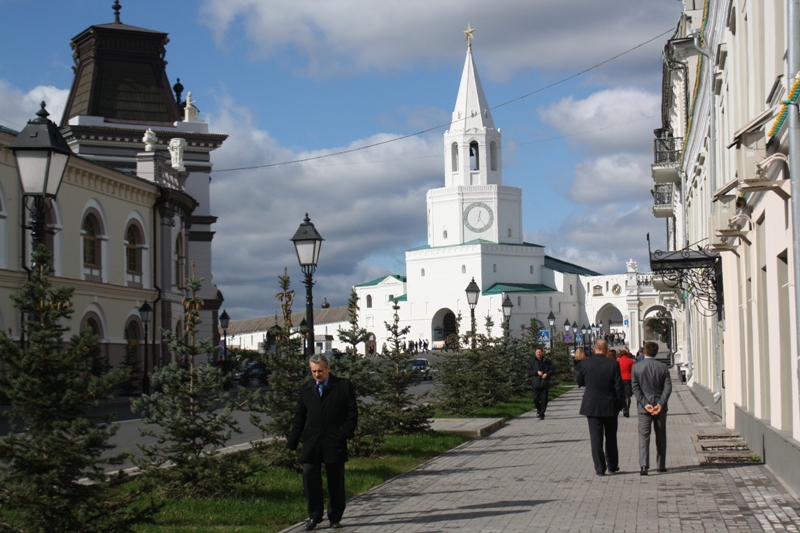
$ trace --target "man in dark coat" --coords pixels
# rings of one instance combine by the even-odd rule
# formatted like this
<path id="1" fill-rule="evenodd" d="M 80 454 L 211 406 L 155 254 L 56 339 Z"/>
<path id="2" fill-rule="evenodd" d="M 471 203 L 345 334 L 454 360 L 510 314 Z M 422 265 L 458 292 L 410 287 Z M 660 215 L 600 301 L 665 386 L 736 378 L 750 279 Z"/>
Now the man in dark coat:
<path id="1" fill-rule="evenodd" d="M 533 390 L 534 404 L 540 420 L 544 419 L 547 406 L 551 378 L 555 373 L 555 367 L 549 359 L 545 358 L 543 349 L 539 348 L 535 351 L 535 355 L 529 362 L 527 369 L 527 373 L 531 377 Z"/>
<path id="2" fill-rule="evenodd" d="M 322 521 L 324 504 L 321 469 L 324 462 L 327 475 L 329 508 L 328 517 L 332 528 L 338 528 L 345 509 L 345 483 L 344 466 L 348 459 L 347 439 L 353 438 L 357 425 L 358 413 L 356 397 L 352 384 L 348 380 L 331 375 L 327 358 L 320 353 L 310 357 L 309 363 L 313 379 L 301 387 L 297 407 L 287 445 L 290 450 L 296 450 L 301 437 L 303 441 L 301 460 L 303 464 L 303 482 L 308 505 L 309 520 L 305 526 L 305 530 L 312 530 Z"/>
<path id="3" fill-rule="evenodd" d="M 619 365 L 616 360 L 607 358 L 608 345 L 605 340 L 599 339 L 594 346 L 595 356 L 587 359 L 578 367 L 575 376 L 576 383 L 580 386 L 584 386 L 585 390 L 579 414 L 586 416 L 589 428 L 593 461 L 596 473 L 600 476 L 605 475 L 606 467 L 611 473 L 619 471 L 617 439 L 618 414 L 624 403 L 624 390 Z M 603 447 L 605 436 L 605 454 Z"/>

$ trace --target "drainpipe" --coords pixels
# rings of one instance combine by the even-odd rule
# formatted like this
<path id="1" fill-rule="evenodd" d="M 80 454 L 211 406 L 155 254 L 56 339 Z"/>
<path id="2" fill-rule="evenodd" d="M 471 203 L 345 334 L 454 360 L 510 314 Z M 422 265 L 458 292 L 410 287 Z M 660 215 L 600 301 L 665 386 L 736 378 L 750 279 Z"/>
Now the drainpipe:
<path id="1" fill-rule="evenodd" d="M 798 105 L 795 103 L 788 106 L 788 135 L 789 171 L 792 190 L 791 202 L 793 243 L 793 271 L 794 281 L 796 350 L 800 350 L 800 117 L 798 113 Z M 800 69 L 800 46 L 797 41 L 800 37 L 798 29 L 800 22 L 800 0 L 787 0 L 787 26 L 788 46 L 787 61 L 788 65 L 787 80 L 793 80 Z M 797 353 L 797 380 L 799 400 L 800 402 L 800 353 Z"/>
<path id="2" fill-rule="evenodd" d="M 705 72 L 708 79 L 709 117 L 709 173 L 712 191 L 717 190 L 716 153 L 716 126 L 714 90 L 713 61 L 712 56 L 709 50 L 700 46 L 701 33 L 698 31 L 693 33 L 693 47 L 706 58 L 707 63 Z M 714 403 L 718 403 L 722 395 L 722 378 L 720 346 L 718 312 L 713 320 L 712 333 L 716 371 L 716 391 L 713 396 Z M 715 203 L 711 202 L 711 213 L 715 213 Z M 800 1 L 800 0 L 788 0 L 792 1 Z"/>

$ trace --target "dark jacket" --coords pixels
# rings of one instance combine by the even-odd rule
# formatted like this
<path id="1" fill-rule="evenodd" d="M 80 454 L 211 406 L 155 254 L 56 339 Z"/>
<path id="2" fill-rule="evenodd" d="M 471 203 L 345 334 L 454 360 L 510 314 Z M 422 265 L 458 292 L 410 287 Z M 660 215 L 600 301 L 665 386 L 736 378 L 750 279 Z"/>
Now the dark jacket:
<path id="1" fill-rule="evenodd" d="M 530 359 L 527 369 L 528 374 L 531 378 L 533 388 L 549 388 L 551 379 L 555 374 L 555 368 L 551 361 L 545 357 L 540 360 L 535 356 Z M 547 378 L 543 380 L 538 374 L 539 370 L 548 375 Z"/>
<path id="2" fill-rule="evenodd" d="M 323 463 L 347 462 L 348 458 L 347 449 L 347 438 L 353 438 L 357 426 L 358 412 L 356 396 L 349 380 L 329 375 L 328 385 L 320 398 L 314 379 L 301 386 L 300 393 L 291 431 L 286 445 L 290 449 L 295 450 L 302 435 L 303 443 L 301 461 L 305 463 L 317 463 L 321 454 Z"/>
<path id="3" fill-rule="evenodd" d="M 584 386 L 585 390 L 580 410 L 581 415 L 592 417 L 616 417 L 624 404 L 624 389 L 619 366 L 616 360 L 607 358 L 601 354 L 596 354 L 593 358 L 588 358 L 579 365 L 575 375 L 575 382 L 580 386 Z"/>

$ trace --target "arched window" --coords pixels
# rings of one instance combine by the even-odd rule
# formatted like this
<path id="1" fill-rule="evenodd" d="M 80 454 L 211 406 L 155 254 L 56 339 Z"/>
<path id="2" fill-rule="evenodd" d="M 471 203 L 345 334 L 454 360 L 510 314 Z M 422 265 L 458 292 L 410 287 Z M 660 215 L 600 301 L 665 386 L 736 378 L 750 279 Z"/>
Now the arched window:
<path id="1" fill-rule="evenodd" d="M 609 288 L 609 283 L 610 282 L 606 281 L 606 292 L 608 292 Z"/>
<path id="2" fill-rule="evenodd" d="M 512 228 L 508 228 L 508 237 L 512 237 Z"/>
<path id="3" fill-rule="evenodd" d="M 368 308 L 372 308 L 372 297 L 371 295 L 367 295 L 366 298 L 366 307 Z"/>
<path id="4" fill-rule="evenodd" d="M 90 213 L 85 216 L 82 225 L 83 257 L 84 273 L 85 279 L 93 281 L 101 281 L 102 277 L 101 272 L 102 267 L 101 260 L 101 241 L 99 237 L 101 229 L 98 219 L 94 214 Z"/>
<path id="5" fill-rule="evenodd" d="M 447 230 L 444 230 L 443 233 L 443 239 L 447 239 L 448 237 L 448 235 Z"/>
<path id="6" fill-rule="evenodd" d="M 496 273 L 497 271 L 497 265 L 495 264 L 493 264 L 493 272 Z"/>
<path id="7" fill-rule="evenodd" d="M 452 172 L 458 172 L 459 161 L 458 163 L 459 155 L 458 144 L 454 142 L 451 146 L 451 160 Z"/>
<path id="8" fill-rule="evenodd" d="M 477 141 L 471 141 L 469 147 L 470 145 L 470 170 L 475 171 L 480 170 L 479 147 Z"/>
<path id="9" fill-rule="evenodd" d="M 490 144 L 490 151 L 489 156 L 490 168 L 493 172 L 497 170 L 497 144 L 493 140 Z"/>
<path id="10" fill-rule="evenodd" d="M 125 248 L 126 280 L 129 286 L 142 287 L 143 261 L 143 248 L 144 242 L 143 235 L 139 226 L 135 223 L 130 223 L 126 231 L 126 235 L 124 244 Z"/>
<path id="11" fill-rule="evenodd" d="M 532 265 L 530 265 L 530 274 L 534 274 L 534 266 Z"/>
<path id="12" fill-rule="evenodd" d="M 421 277 L 425 277 L 425 269 L 423 269 L 425 268 L 421 269 Z"/>
<path id="13" fill-rule="evenodd" d="M 174 255 L 174 285 L 179 288 L 184 287 L 185 275 L 185 253 L 183 232 L 179 232 L 175 242 Z"/>
<path id="14" fill-rule="evenodd" d="M 517 299 L 517 305 L 518 307 L 521 306 L 521 296 L 518 296 Z"/>
<path id="15" fill-rule="evenodd" d="M 553 300 L 552 296 L 550 297 L 549 298 L 549 306 L 552 310 L 553 303 Z"/>
<path id="16" fill-rule="evenodd" d="M 461 268 L 462 274 L 465 274 L 466 272 L 466 266 L 464 265 L 463 264 Z"/>

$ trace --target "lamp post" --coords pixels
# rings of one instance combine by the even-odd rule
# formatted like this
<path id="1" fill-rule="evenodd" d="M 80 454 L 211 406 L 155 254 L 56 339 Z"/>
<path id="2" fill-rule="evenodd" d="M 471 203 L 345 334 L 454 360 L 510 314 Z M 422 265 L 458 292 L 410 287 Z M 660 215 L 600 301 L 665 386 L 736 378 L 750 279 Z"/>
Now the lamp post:
<path id="1" fill-rule="evenodd" d="M 555 318 L 556 318 L 554 314 L 551 310 L 548 316 L 549 327 L 550 335 L 550 350 L 552 351 L 553 349 L 554 339 L 553 340 L 554 333 L 553 329 L 555 324 Z"/>
<path id="2" fill-rule="evenodd" d="M 312 288 L 314 284 L 312 277 L 318 263 L 321 246 L 323 239 L 306 213 L 305 218 L 292 238 L 296 251 L 301 269 L 305 276 L 304 283 L 306 287 L 306 320 L 308 331 L 308 340 L 305 351 L 305 355 L 310 357 L 314 352 L 315 343 L 313 315 L 313 301 Z"/>
<path id="3" fill-rule="evenodd" d="M 585 324 L 582 324 L 581 333 L 582 331 L 582 343 L 585 350 L 587 343 L 587 328 Z"/>
<path id="4" fill-rule="evenodd" d="M 565 334 L 570 332 L 571 325 L 570 324 L 568 318 L 564 323 L 563 325 L 564 331 Z"/>
<path id="5" fill-rule="evenodd" d="M 598 324 L 598 339 L 602 337 L 604 335 L 603 330 L 603 323 L 601 320 Z"/>
<path id="6" fill-rule="evenodd" d="M 504 318 L 505 335 L 507 338 L 510 334 L 510 320 L 513 307 L 513 303 L 508 295 L 506 295 L 501 307 L 502 307 L 503 318 Z"/>
<path id="7" fill-rule="evenodd" d="M 577 334 L 578 328 L 577 323 L 573 321 L 572 327 L 573 333 L 573 351 L 578 348 L 577 347 Z"/>
<path id="8" fill-rule="evenodd" d="M 598 329 L 596 325 L 592 322 L 591 327 L 592 333 L 591 342 L 590 346 L 593 347 L 596 339 Z"/>
<path id="9" fill-rule="evenodd" d="M 227 313 L 224 309 L 222 313 L 219 317 L 219 322 L 220 326 L 223 330 L 223 375 L 226 375 L 228 370 L 227 351 L 227 330 L 229 325 L 230 319 L 229 315 Z M 227 388 L 227 382 L 225 382 L 225 388 Z"/>
<path id="10" fill-rule="evenodd" d="M 45 240 L 45 199 L 55 199 L 72 152 L 56 125 L 46 117 L 50 116 L 45 107 L 45 102 L 41 102 L 41 109 L 36 113 L 37 118 L 31 120 L 8 147 L 13 153 L 16 160 L 18 172 L 24 196 L 32 198 L 31 221 L 27 229 L 31 229 L 33 251 Z"/>
<path id="11" fill-rule="evenodd" d="M 475 315 L 475 308 L 477 304 L 480 293 L 480 289 L 473 277 L 471 281 L 465 290 L 467 297 L 468 304 L 470 308 L 471 316 L 471 329 L 472 341 L 471 343 L 473 351 L 475 348 L 476 340 L 476 336 L 475 332 L 476 328 Z"/>
<path id="12" fill-rule="evenodd" d="M 149 394 L 150 390 L 149 375 L 148 371 L 149 365 L 149 352 L 148 347 L 149 343 L 148 338 L 148 324 L 151 319 L 153 310 L 146 300 L 145 301 L 138 311 L 144 327 L 144 360 L 142 384 L 142 390 L 143 394 Z"/>

